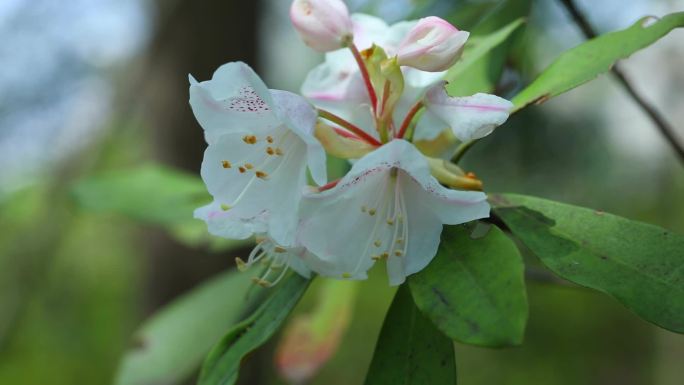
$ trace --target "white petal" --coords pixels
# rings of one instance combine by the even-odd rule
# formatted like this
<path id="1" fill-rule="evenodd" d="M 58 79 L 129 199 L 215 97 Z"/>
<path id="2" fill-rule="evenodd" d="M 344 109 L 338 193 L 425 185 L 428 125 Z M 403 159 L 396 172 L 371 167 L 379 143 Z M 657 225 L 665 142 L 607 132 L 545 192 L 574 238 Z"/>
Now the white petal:
<path id="1" fill-rule="evenodd" d="M 455 136 L 462 141 L 467 141 L 481 138 L 488 135 L 498 126 L 504 123 L 507 119 L 513 106 L 511 102 L 507 100 L 494 95 L 479 93 L 469 97 L 449 97 L 442 85 L 436 85 L 428 91 L 425 102 L 428 109 L 446 123 L 453 131 Z"/>
<path id="2" fill-rule="evenodd" d="M 371 47 L 375 43 L 376 45 L 385 46 L 385 42 L 389 31 L 389 27 L 385 21 L 377 17 L 365 14 L 358 13 L 351 16 L 353 26 L 354 42 L 360 51 Z"/>
<path id="3" fill-rule="evenodd" d="M 340 50 L 326 54 L 326 60 L 308 73 L 301 90 L 302 94 L 316 106 L 342 117 L 359 127 L 372 127 L 373 123 L 369 98 L 363 80 L 351 53 L 347 50 Z"/>
<path id="4" fill-rule="evenodd" d="M 425 92 L 434 85 L 441 83 L 445 72 L 428 72 L 419 70 L 409 67 L 402 67 L 405 82 L 404 86 L 404 90 L 394 112 L 393 117 L 396 124 L 400 125 L 412 107 L 425 96 Z M 414 135 L 414 139 L 433 139 L 447 126 L 440 121 L 436 126 L 432 120 L 426 125 L 424 112 L 419 122 Z M 426 131 L 425 127 L 429 127 Z"/>
<path id="5" fill-rule="evenodd" d="M 288 245 L 293 242 L 301 191 L 306 182 L 305 176 L 306 160 L 306 146 L 302 140 L 288 129 L 270 131 L 270 135 L 257 137 L 255 143 L 248 143 L 243 140 L 242 134 L 226 134 L 219 137 L 214 144 L 209 145 L 205 153 L 201 173 L 210 193 L 219 204 L 227 208 L 232 217 L 245 221 L 251 221 L 257 218 L 266 218 L 269 233 L 281 244 Z M 278 153 L 269 150 L 278 149 Z"/>
<path id="6" fill-rule="evenodd" d="M 424 140 L 433 140 L 439 136 L 443 131 L 451 128 L 442 119 L 430 110 L 425 109 L 419 119 L 416 126 L 413 138 L 415 141 Z"/>
<path id="7" fill-rule="evenodd" d="M 235 211 L 232 212 L 223 210 L 219 202 L 215 201 L 208 205 L 197 209 L 194 211 L 194 217 L 205 221 L 208 227 L 209 234 L 230 239 L 245 239 L 256 233 L 266 231 L 266 226 L 265 219 L 261 217 L 251 218 L 240 218 Z"/>
<path id="8" fill-rule="evenodd" d="M 419 202 L 412 201 L 409 197 L 407 200 L 407 230 L 409 234 L 408 240 L 404 240 L 406 248 L 405 255 L 401 257 L 391 256 L 387 262 L 387 271 L 390 285 L 398 285 L 403 283 L 408 275 L 415 273 L 423 269 L 435 257 L 440 241 L 440 237 L 442 229 L 442 222 L 438 216 L 431 210 Z M 399 176 L 401 183 L 412 183 L 407 180 L 405 174 L 400 173 Z"/>
<path id="9" fill-rule="evenodd" d="M 213 143 L 217 137 L 225 133 L 271 129 L 279 124 L 273 112 L 273 103 L 270 93 L 262 81 L 249 66 L 241 62 L 231 62 L 219 67 L 214 74 L 211 80 L 198 83 L 190 77 L 190 103 L 196 118 L 205 131 L 205 137 L 208 143 Z"/>
<path id="10" fill-rule="evenodd" d="M 375 254 L 373 250 L 376 238 L 385 238 L 377 232 L 385 230 L 383 218 L 377 207 L 383 198 L 381 193 L 386 192 L 389 172 L 384 170 L 365 174 L 362 178 L 355 181 L 345 177 L 336 188 L 322 193 L 305 196 L 302 202 L 302 218 L 299 229 L 298 240 L 317 258 L 309 265 L 320 274 L 339 278 L 362 279 L 367 278 L 366 271 L 375 263 L 371 256 Z"/>
<path id="11" fill-rule="evenodd" d="M 326 154 L 320 142 L 314 137 L 313 133 L 317 118 L 317 112 L 305 99 L 298 95 L 284 91 L 272 90 L 272 95 L 277 109 L 276 111 L 281 120 L 306 144 L 308 166 L 314 181 L 319 185 L 327 184 Z"/>

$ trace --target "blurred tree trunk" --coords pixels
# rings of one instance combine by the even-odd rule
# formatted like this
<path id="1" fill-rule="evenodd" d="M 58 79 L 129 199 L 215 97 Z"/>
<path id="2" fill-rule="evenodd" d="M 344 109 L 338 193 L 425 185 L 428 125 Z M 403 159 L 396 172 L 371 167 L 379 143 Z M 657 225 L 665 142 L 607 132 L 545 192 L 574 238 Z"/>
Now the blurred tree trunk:
<path id="1" fill-rule="evenodd" d="M 216 68 L 229 61 L 241 60 L 255 66 L 256 60 L 258 1 L 240 1 L 214 0 L 194 1 L 190 0 L 164 1 L 159 0 L 153 3 L 157 6 L 156 28 L 140 72 L 140 83 L 132 86 L 143 94 L 131 96 L 136 100 L 140 95 L 142 104 L 133 108 L 141 112 L 146 127 L 151 127 L 150 137 L 155 158 L 165 164 L 183 169 L 198 175 L 205 145 L 201 128 L 195 120 L 188 104 L 188 73 L 200 80 L 209 79 Z M 232 266 L 232 259 L 224 254 L 211 254 L 185 247 L 158 230 L 150 230 L 149 239 L 145 239 L 150 257 L 147 273 L 147 311 L 152 311 L 211 275 Z"/>

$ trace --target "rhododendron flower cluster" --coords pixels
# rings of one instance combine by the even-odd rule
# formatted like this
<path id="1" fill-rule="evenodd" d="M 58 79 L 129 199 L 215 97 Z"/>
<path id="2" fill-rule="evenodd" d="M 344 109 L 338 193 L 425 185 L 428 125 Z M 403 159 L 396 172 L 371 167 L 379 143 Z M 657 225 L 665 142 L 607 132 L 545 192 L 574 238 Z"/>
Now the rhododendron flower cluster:
<path id="1" fill-rule="evenodd" d="M 190 103 L 208 144 L 200 171 L 214 202 L 197 210 L 195 216 L 205 221 L 211 234 L 232 239 L 257 238 L 258 244 L 246 261 L 236 260 L 241 271 L 258 262 L 267 266 L 263 275 L 254 280 L 263 287 L 275 284 L 289 268 L 306 277 L 315 274 L 343 279 L 364 279 L 374 263 L 385 262 L 390 284 L 397 285 L 426 266 L 436 254 L 443 224 L 460 224 L 487 217 L 490 209 L 480 181 L 446 160 L 425 156 L 414 143 L 420 140 L 433 140 L 447 129 L 462 143 L 486 136 L 507 119 L 512 103 L 495 95 L 479 94 L 468 97 L 450 97 L 445 89 L 444 74 L 459 58 L 469 35 L 436 16 L 389 25 L 377 18 L 362 14 L 350 15 L 342 0 L 294 0 L 290 14 L 292 23 L 306 44 L 326 54 L 325 61 L 310 72 L 302 87 L 302 96 L 284 91 L 270 90 L 246 63 L 235 62 L 222 65 L 209 81 L 199 82 L 190 77 Z M 331 181 L 326 178 L 326 153 L 351 160 L 353 167 L 344 177 Z M 308 186 L 307 171 L 316 185 Z"/>

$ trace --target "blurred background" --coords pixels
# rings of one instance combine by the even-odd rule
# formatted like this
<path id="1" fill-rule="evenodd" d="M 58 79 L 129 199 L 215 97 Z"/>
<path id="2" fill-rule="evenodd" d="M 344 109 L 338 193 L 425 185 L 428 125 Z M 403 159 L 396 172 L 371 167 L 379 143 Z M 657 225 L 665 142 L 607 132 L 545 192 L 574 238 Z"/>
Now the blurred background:
<path id="1" fill-rule="evenodd" d="M 207 199 L 197 178 L 205 143 L 188 105 L 187 74 L 204 81 L 222 63 L 237 60 L 248 62 L 271 88 L 297 91 L 307 71 L 323 59 L 299 41 L 287 19 L 288 1 L 165 0 L 0 0 L 0 184 L 0 384 L 110 384 L 139 324 L 149 315 L 204 280 L 233 267 L 233 258 L 250 245 L 209 239 L 202 223 L 191 219 L 192 209 Z M 512 116 L 508 123 L 473 149 L 465 159 L 465 166 L 479 175 L 489 191 L 525 193 L 599 209 L 684 233 L 684 168 L 653 125 L 610 75 L 605 75 L 581 88 Z M 571 385 L 679 385 L 683 383 L 684 338 L 645 323 L 610 298 L 582 289 L 530 281 L 528 288 L 531 310 L 525 345 L 496 351 L 457 345 L 459 383 L 469 385 L 515 384 Z M 563 51 L 585 40 L 559 1 L 533 1 L 527 28 L 515 36 L 514 49 L 497 92 L 509 98 Z M 684 30 L 678 30 L 620 64 L 638 91 L 677 127 L 680 140 L 684 140 Z M 338 350 L 313 384 L 361 384 L 392 293 L 381 277 L 362 284 L 353 309 L 353 320 Z M 390 22 L 432 14 L 458 21 L 466 30 L 498 2 L 493 0 L 348 0 L 351 9 L 376 14 Z M 684 10 L 684 0 L 584 0 L 577 3 L 590 22 L 600 33 L 625 28 L 641 17 Z M 280 384 L 271 356 L 277 339 L 250 359 L 241 379 L 244 384 Z M 301 306 L 305 310 L 316 296 L 308 295 Z M 225 301 L 237 301 L 226 292 Z"/>

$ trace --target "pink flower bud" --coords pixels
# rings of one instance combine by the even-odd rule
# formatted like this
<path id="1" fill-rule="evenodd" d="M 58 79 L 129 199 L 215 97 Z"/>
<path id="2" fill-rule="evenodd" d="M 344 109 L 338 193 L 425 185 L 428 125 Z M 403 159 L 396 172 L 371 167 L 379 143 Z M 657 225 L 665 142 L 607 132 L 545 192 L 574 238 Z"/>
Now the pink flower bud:
<path id="1" fill-rule="evenodd" d="M 459 30 L 446 21 L 438 17 L 431 16 L 420 20 L 407 34 L 397 49 L 398 63 L 403 66 L 408 66 L 425 71 L 434 72 L 444 71 L 451 67 L 459 58 L 469 34 L 468 32 Z"/>
<path id="2" fill-rule="evenodd" d="M 290 9 L 290 15 L 291 21 L 305 43 L 314 49 L 321 52 L 326 52 L 336 50 L 342 48 L 345 40 L 350 39 L 352 35 L 352 24 L 347 7 L 342 0 L 294 0 Z"/>

